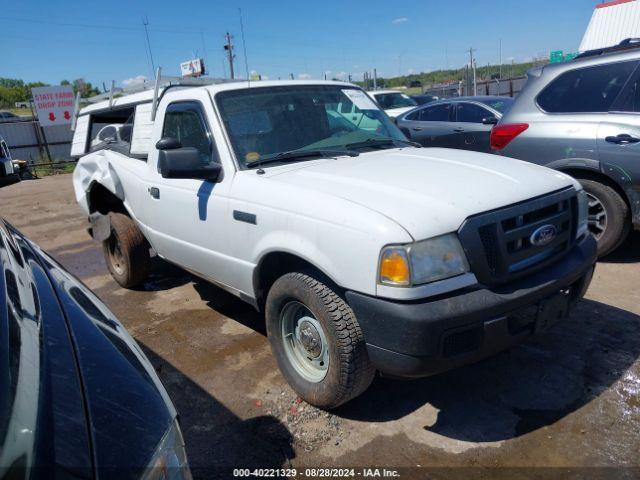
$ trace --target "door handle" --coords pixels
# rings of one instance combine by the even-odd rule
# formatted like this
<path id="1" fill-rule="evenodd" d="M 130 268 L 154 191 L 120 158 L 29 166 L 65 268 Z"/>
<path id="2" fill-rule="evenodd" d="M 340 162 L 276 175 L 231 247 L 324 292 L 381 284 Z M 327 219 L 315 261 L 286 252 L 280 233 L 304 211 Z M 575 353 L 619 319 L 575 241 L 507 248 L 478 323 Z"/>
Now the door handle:
<path id="1" fill-rule="evenodd" d="M 412 127 L 412 130 L 417 131 L 421 131 L 422 129 L 422 127 Z"/>
<path id="2" fill-rule="evenodd" d="M 640 142 L 640 138 L 634 137 L 628 134 L 620 134 L 616 136 L 607 136 L 605 139 L 606 142 L 618 144 L 631 144 Z"/>
<path id="3" fill-rule="evenodd" d="M 464 132 L 465 130 L 466 129 L 459 127 L 457 127 L 453 129 L 455 133 L 456 132 Z"/>
<path id="4" fill-rule="evenodd" d="M 160 197 L 160 192 L 158 188 L 156 187 L 150 187 L 148 190 L 149 194 L 155 199 L 159 199 Z"/>

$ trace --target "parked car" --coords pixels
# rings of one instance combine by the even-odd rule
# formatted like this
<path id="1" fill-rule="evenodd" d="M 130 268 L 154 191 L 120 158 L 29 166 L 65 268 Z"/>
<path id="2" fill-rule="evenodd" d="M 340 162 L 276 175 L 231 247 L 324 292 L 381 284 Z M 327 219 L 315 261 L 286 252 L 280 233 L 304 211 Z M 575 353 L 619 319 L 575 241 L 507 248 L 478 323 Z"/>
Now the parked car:
<path id="1" fill-rule="evenodd" d="M 20 178 L 17 172 L 8 147 L 4 139 L 0 136 L 0 187 L 15 183 L 20 181 Z"/>
<path id="2" fill-rule="evenodd" d="M 640 227 L 640 104 L 640 50 L 637 45 L 627 43 L 617 47 L 588 52 L 569 62 L 544 66 L 529 72 L 527 83 L 511 108 L 492 131 L 491 144 L 495 153 L 547 166 L 572 175 L 582 183 L 589 198 L 589 229 L 598 241 L 598 252 L 601 257 L 612 251 L 623 242 L 632 226 Z"/>
<path id="3" fill-rule="evenodd" d="M 412 95 L 411 97 L 417 104 L 418 105 L 422 105 L 433 102 L 439 100 L 439 97 L 434 95 L 424 94 L 420 94 L 418 95 Z"/>
<path id="4" fill-rule="evenodd" d="M 175 409 L 147 357 L 122 325 L 94 294 L 37 246 L 0 218 L 0 340 L 0 420 L 3 426 L 0 430 L 0 470 L 4 478 L 159 478 L 191 479 Z"/>
<path id="5" fill-rule="evenodd" d="M 509 97 L 487 96 L 471 96 L 436 101 L 399 116 L 396 123 L 407 137 L 427 147 L 441 147 L 490 152 L 490 134 L 493 127 L 513 103 L 513 99 Z"/>
<path id="6" fill-rule="evenodd" d="M 295 391 L 309 403 L 325 408 L 334 408 L 365 391 L 378 371 L 396 376 L 415 377 L 430 375 L 485 357 L 520 342 L 564 317 L 590 283 L 596 251 L 595 240 L 587 233 L 586 196 L 577 180 L 545 168 L 496 156 L 459 150 L 417 148 L 362 89 L 344 82 L 270 81 L 248 86 L 245 81 L 186 88 L 163 87 L 159 78 L 157 98 L 151 90 L 92 105 L 81 110 L 71 152 L 80 158 L 73 175 L 74 190 L 95 240 L 101 242 L 109 270 L 120 285 L 129 288 L 143 284 L 150 270 L 150 246 L 163 258 L 213 282 L 265 312 L 267 334 L 281 372 Z M 130 155 L 115 154 L 108 145 L 98 152 L 86 153 L 88 124 L 116 114 L 127 117 L 135 112 Z M 351 102 L 362 112 L 355 119 L 339 114 L 340 106 Z"/>
<path id="7" fill-rule="evenodd" d="M 22 119 L 21 117 L 9 111 L 0 111 L 0 123 L 5 122 L 12 122 L 21 121 Z"/>
<path id="8" fill-rule="evenodd" d="M 382 108 L 392 119 L 416 107 L 418 103 L 403 92 L 395 90 L 379 90 L 367 92 Z"/>

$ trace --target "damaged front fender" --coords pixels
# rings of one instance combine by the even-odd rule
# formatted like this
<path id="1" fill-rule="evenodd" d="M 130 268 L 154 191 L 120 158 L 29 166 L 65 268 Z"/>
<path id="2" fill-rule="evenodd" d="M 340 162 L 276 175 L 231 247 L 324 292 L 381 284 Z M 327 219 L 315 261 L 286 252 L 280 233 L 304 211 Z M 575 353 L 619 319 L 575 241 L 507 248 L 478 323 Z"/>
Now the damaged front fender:
<path id="1" fill-rule="evenodd" d="M 89 195 L 94 183 L 97 183 L 104 187 L 124 202 L 125 197 L 123 186 L 116 172 L 107 159 L 104 151 L 98 151 L 85 156 L 80 159 L 73 173 L 73 183 L 76 199 L 78 203 L 87 216 L 91 214 Z"/>

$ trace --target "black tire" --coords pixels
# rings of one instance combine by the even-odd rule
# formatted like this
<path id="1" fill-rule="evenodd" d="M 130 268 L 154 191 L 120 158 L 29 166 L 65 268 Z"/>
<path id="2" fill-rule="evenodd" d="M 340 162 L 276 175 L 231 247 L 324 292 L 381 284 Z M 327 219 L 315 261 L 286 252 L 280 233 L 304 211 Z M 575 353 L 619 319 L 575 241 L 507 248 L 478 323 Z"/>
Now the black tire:
<path id="1" fill-rule="evenodd" d="M 109 271 L 118 284 L 124 288 L 132 288 L 138 286 L 148 277 L 151 261 L 148 242 L 133 220 L 125 214 L 110 212 L 111 236 L 103 242 L 103 252 Z"/>
<path id="2" fill-rule="evenodd" d="M 285 378 L 298 395 L 308 403 L 323 409 L 332 409 L 358 396 L 368 388 L 376 374 L 368 356 L 363 334 L 353 312 L 346 302 L 332 289 L 322 282 L 308 275 L 301 273 L 287 273 L 275 281 L 268 294 L 265 307 L 268 338 L 280 369 Z M 303 377 L 289 359 L 285 350 L 282 331 L 282 315 L 284 307 L 291 302 L 296 302 L 304 305 L 320 324 L 327 342 L 328 364 L 326 375 L 321 381 L 312 382 Z"/>
<path id="3" fill-rule="evenodd" d="M 630 230 L 631 225 L 628 205 L 618 192 L 613 188 L 597 181 L 584 179 L 579 179 L 587 194 L 593 197 L 599 201 L 604 209 L 606 216 L 606 226 L 600 236 L 596 238 L 598 251 L 598 256 L 602 257 L 610 253 L 618 247 L 626 238 Z M 590 216 L 593 212 L 591 210 L 595 207 L 590 207 Z M 592 225 L 590 225 L 590 230 L 594 231 Z"/>

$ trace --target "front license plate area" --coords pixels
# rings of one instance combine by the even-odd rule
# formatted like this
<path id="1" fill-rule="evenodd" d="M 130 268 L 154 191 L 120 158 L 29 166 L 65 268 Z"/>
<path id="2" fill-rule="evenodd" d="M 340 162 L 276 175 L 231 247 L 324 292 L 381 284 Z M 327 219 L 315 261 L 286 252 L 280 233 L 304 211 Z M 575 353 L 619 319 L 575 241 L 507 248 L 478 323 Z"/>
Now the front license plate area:
<path id="1" fill-rule="evenodd" d="M 537 316 L 535 324 L 535 332 L 536 334 L 544 331 L 567 317 L 569 313 L 569 301 L 570 297 L 569 292 L 561 292 L 544 300 L 539 303 Z"/>

